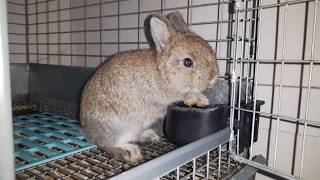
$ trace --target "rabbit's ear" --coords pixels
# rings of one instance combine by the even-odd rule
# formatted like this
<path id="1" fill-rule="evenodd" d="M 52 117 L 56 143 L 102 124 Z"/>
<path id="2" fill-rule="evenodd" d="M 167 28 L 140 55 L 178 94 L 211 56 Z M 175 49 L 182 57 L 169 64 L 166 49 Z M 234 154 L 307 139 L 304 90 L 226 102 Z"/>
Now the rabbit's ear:
<path id="1" fill-rule="evenodd" d="M 150 24 L 151 34 L 156 47 L 156 49 L 158 52 L 162 52 L 165 47 L 165 46 L 169 39 L 172 32 L 170 32 L 170 28 L 167 22 L 155 16 L 150 18 Z"/>
<path id="2" fill-rule="evenodd" d="M 177 31 L 188 31 L 188 26 L 183 17 L 181 13 L 177 11 L 175 12 L 173 12 L 166 15 L 166 16 L 172 25 L 175 29 Z"/>

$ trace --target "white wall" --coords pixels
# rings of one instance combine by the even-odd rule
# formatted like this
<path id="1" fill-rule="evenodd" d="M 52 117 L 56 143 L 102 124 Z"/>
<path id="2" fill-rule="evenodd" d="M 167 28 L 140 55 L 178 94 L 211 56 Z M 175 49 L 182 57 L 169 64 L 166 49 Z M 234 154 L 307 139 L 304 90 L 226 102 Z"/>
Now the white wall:
<path id="1" fill-rule="evenodd" d="M 265 9 L 261 13 L 261 42 L 260 46 L 261 52 L 259 58 L 264 59 L 275 59 L 275 52 L 277 49 L 276 59 L 295 60 L 310 59 L 311 55 L 311 49 L 314 9 L 315 3 L 310 1 L 308 13 L 306 44 L 304 57 L 302 56 L 303 48 L 303 35 L 305 24 L 306 5 L 305 3 L 288 6 L 287 23 L 284 57 L 282 55 L 284 36 L 283 36 L 285 16 L 285 7 L 280 8 L 278 39 L 278 49 L 275 48 L 276 22 L 276 8 Z M 295 161 L 294 174 L 299 176 L 303 133 L 303 125 L 300 124 L 295 148 L 294 146 L 296 126 L 297 125 L 281 121 L 279 127 L 278 147 L 276 164 L 273 164 L 276 129 L 276 118 L 272 122 L 272 128 L 270 126 L 270 118 L 262 118 L 260 122 L 259 142 L 255 144 L 254 151 L 257 155 L 261 153 L 266 156 L 268 147 L 267 144 L 269 136 L 269 129 L 271 128 L 270 137 L 269 165 L 273 166 L 286 172 L 291 173 L 291 166 L 293 161 L 293 157 L 295 156 Z M 303 119 L 306 117 L 307 90 L 310 65 L 306 63 L 301 72 L 301 64 L 286 64 L 283 68 L 283 86 L 279 114 L 291 117 L 299 117 Z M 266 105 L 263 106 L 262 111 L 277 114 L 278 110 L 279 90 L 281 70 L 281 64 L 276 65 L 276 70 L 274 75 L 273 72 L 274 64 L 261 64 L 260 68 L 257 94 L 258 98 L 266 101 Z M 316 180 L 320 175 L 319 167 L 320 165 L 320 157 L 317 152 L 320 152 L 320 129 L 316 128 L 308 127 L 306 133 L 304 165 L 302 177 Z M 313 66 L 310 96 L 308 119 L 319 122 L 319 116 L 320 84 L 318 78 L 320 75 L 320 69 L 319 64 Z M 320 45 L 320 12 L 318 9 L 317 16 L 317 33 L 315 39 L 315 54 L 314 59 L 319 61 L 320 57 L 319 49 Z M 302 85 L 302 95 L 299 99 L 300 83 L 300 77 L 303 72 Z M 276 3 L 276 0 L 268 1 L 264 0 L 263 5 Z M 275 86 L 274 91 L 274 97 L 272 97 L 272 87 Z M 301 106 L 300 113 L 297 113 L 299 104 Z M 275 78 L 275 84 L 271 83 L 273 78 Z M 296 154 L 292 153 L 296 147 Z"/>
<path id="2" fill-rule="evenodd" d="M 26 40 L 25 36 L 26 32 L 25 19 L 25 1 L 23 0 L 8 0 L 7 6 L 8 16 L 8 21 L 9 43 L 9 50 L 10 56 L 9 56 L 11 64 L 12 63 L 26 63 Z"/>
<path id="3" fill-rule="evenodd" d="M 50 1 L 40 0 L 28 0 L 29 36 L 29 40 L 30 62 L 38 63 L 96 67 L 109 56 L 118 52 L 118 45 L 120 51 L 141 48 L 148 48 L 144 33 L 143 24 L 145 17 L 151 13 L 160 13 L 161 8 L 161 0 L 140 0 L 140 13 L 138 13 L 138 0 L 130 0 L 120 1 L 119 6 L 120 16 L 118 24 L 118 2 L 113 0 L 101 0 L 101 7 L 98 0 L 92 0 L 88 1 L 80 0 L 54 0 Z M 206 6 L 194 8 L 190 14 L 189 18 L 190 22 L 195 23 L 213 21 L 217 21 L 217 5 L 208 5 Z M 196 25 L 191 28 L 208 40 L 216 40 L 217 24 L 207 24 L 205 25 Z M 184 16 L 187 20 L 187 0 L 178 0 L 174 1 L 163 1 L 163 9 L 170 8 L 177 8 Z M 226 39 L 227 33 L 227 23 L 219 23 L 219 34 L 218 39 Z M 218 57 L 226 57 L 226 42 L 220 42 L 218 48 Z M 221 5 L 220 20 L 227 20 L 227 4 Z M 213 1 L 194 1 L 194 5 L 202 5 Z M 119 35 L 120 44 L 118 41 L 118 33 L 117 28 L 120 28 Z M 209 43 L 215 48 L 215 42 Z M 170 10 L 163 12 L 168 14 Z M 140 21 L 138 25 L 138 17 Z M 100 19 L 100 12 L 102 16 Z"/>

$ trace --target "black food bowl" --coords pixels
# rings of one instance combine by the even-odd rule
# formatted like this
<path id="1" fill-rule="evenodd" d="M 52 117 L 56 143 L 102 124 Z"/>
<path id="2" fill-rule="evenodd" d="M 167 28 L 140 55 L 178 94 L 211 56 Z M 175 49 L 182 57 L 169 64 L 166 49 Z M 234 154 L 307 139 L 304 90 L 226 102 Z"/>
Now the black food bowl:
<path id="1" fill-rule="evenodd" d="M 168 106 L 167 113 L 165 120 L 163 129 L 164 133 L 168 140 L 178 146 L 182 146 L 216 132 L 226 127 L 227 125 L 228 113 L 228 109 L 226 105 L 210 105 L 206 107 L 187 107 L 183 102 L 179 102 Z"/>

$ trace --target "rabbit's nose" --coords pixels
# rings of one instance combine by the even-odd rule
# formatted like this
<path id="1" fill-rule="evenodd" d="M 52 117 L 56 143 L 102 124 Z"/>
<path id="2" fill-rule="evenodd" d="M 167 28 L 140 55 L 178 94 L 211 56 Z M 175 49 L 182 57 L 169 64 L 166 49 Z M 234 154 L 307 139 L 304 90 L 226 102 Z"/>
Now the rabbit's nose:
<path id="1" fill-rule="evenodd" d="M 218 75 L 214 74 L 215 75 L 211 78 L 210 79 L 209 83 L 209 87 L 213 87 L 213 86 L 216 82 L 218 79 Z"/>

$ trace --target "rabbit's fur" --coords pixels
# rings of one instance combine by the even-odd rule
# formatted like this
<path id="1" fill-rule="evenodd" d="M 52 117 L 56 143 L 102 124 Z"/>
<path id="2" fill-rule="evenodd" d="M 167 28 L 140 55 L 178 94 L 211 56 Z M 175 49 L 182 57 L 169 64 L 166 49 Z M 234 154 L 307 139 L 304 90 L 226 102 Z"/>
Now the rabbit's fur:
<path id="1" fill-rule="evenodd" d="M 82 93 L 80 111 L 80 118 L 83 130 L 89 142 L 96 144 L 107 151 L 129 162 L 136 162 L 142 158 L 139 147 L 134 143 L 138 141 L 157 141 L 160 137 L 149 127 L 154 123 L 165 116 L 167 107 L 170 103 L 183 100 L 186 105 L 193 105 L 204 106 L 208 105 L 208 99 L 200 92 L 213 85 L 218 75 L 218 67 L 214 53 L 207 42 L 192 32 L 188 30 L 187 26 L 180 13 L 176 12 L 163 16 L 153 15 L 149 17 L 151 36 L 155 45 L 155 49 L 148 49 L 123 52 L 115 55 L 108 61 L 101 65 L 85 86 Z M 190 58 L 193 62 L 193 67 L 184 67 L 185 58 Z"/>

